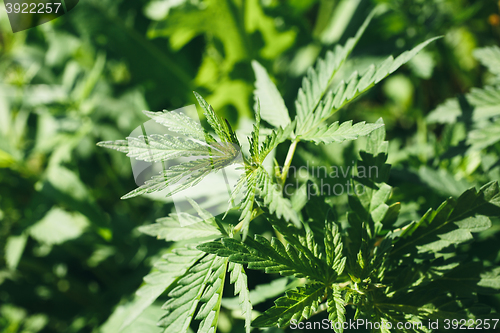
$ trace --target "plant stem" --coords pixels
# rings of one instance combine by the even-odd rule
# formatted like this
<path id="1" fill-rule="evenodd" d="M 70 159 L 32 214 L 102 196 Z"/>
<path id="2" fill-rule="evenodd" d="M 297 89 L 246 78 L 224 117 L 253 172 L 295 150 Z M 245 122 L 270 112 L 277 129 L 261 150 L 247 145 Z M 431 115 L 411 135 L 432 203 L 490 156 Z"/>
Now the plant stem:
<path id="1" fill-rule="evenodd" d="M 281 174 L 281 186 L 283 186 L 286 180 L 287 175 L 296 149 L 296 147 L 299 141 L 298 139 L 295 139 L 290 146 L 286 157 L 282 173 Z"/>

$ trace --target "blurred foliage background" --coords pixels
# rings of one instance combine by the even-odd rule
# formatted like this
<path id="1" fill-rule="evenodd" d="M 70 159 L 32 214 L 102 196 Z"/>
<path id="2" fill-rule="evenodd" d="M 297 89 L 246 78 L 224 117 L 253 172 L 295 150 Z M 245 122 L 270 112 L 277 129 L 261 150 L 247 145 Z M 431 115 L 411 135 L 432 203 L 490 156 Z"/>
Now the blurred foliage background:
<path id="1" fill-rule="evenodd" d="M 69 14 L 43 25 L 13 35 L 2 3 L 0 13 L 0 332 L 117 332 L 110 325 L 102 326 L 118 305 L 129 301 L 151 267 L 152 260 L 167 251 L 170 245 L 141 234 L 136 228 L 168 214 L 173 205 L 145 198 L 118 199 L 135 187 L 128 157 L 95 147 L 97 141 L 121 139 L 146 120 L 141 110 L 171 110 L 194 103 L 194 89 L 234 126 L 242 128 L 253 120 L 253 73 L 250 63 L 255 58 L 271 73 L 290 110 L 305 71 L 325 52 L 353 35 L 368 13 L 376 4 L 383 4 L 385 12 L 373 21 L 340 75 L 346 79 L 355 69 L 361 72 L 374 61 L 401 52 L 432 36 L 445 36 L 427 48 L 409 64 L 334 117 L 342 120 L 373 121 L 382 116 L 386 124 L 390 143 L 391 185 L 397 187 L 395 198 L 403 202 L 401 221 L 420 217 L 428 207 L 435 207 L 445 198 L 500 177 L 500 138 L 473 147 L 467 135 L 472 130 L 464 114 L 472 107 L 463 96 L 473 88 L 500 82 L 481 65 L 473 50 L 500 43 L 500 2 L 493 0 L 144 0 L 137 1 L 83 0 Z M 358 152 L 354 144 L 317 146 L 300 143 L 294 163 L 343 164 Z M 500 264 L 500 223 L 496 221 L 491 229 L 480 234 L 472 252 L 487 265 Z M 428 115 L 448 99 L 463 115 L 452 121 L 433 121 Z M 152 306 L 131 332 L 158 332 L 154 325 L 162 312 Z M 220 332 L 236 332 L 242 327 L 226 313 L 221 319 Z M 255 273 L 250 282 L 251 286 L 266 282 L 267 278 Z M 493 296 L 483 300 L 500 310 L 500 298 Z M 345 211 L 345 198 L 336 198 L 339 212 Z M 286 155 L 286 147 L 277 151 L 278 162 Z"/>

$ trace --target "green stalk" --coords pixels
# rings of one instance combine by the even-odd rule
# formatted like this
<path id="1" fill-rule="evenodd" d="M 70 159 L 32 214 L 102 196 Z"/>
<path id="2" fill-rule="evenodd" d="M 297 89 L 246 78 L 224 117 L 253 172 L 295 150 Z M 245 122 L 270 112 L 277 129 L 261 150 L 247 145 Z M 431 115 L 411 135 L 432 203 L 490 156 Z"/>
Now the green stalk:
<path id="1" fill-rule="evenodd" d="M 296 147 L 299 141 L 298 139 L 295 139 L 290 146 L 286 157 L 282 173 L 281 174 L 281 180 L 280 185 L 283 186 L 286 180 L 287 175 L 296 149 Z"/>

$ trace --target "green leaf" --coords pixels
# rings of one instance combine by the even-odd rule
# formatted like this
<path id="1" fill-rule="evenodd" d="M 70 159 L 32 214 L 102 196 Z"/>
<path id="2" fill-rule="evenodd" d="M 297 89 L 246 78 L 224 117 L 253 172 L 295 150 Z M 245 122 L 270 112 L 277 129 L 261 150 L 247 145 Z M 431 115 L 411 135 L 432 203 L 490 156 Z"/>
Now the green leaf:
<path id="1" fill-rule="evenodd" d="M 342 81 L 335 90 L 334 94 L 331 90 L 321 103 L 318 101 L 310 112 L 302 114 L 301 118 L 298 118 L 298 122 L 296 132 L 297 136 L 306 138 L 310 136 L 310 132 L 316 132 L 319 125 L 327 119 L 335 112 L 360 95 L 381 81 L 415 56 L 416 54 L 430 43 L 441 37 L 434 37 L 418 45 L 411 50 L 404 52 L 395 59 L 391 56 L 377 66 L 373 65 L 361 76 L 355 71 L 346 82 Z M 300 115 L 298 107 L 297 114 Z M 301 96 L 299 91 L 299 99 Z"/>
<path id="2" fill-rule="evenodd" d="M 367 234 L 372 238 L 379 234 L 384 226 L 389 227 L 396 221 L 400 206 L 399 202 L 390 206 L 386 204 L 392 194 L 392 187 L 386 184 L 389 175 L 390 165 L 386 164 L 388 143 L 385 139 L 385 131 L 384 124 L 381 118 L 375 123 L 381 126 L 370 134 L 368 138 L 366 147 L 364 151 L 360 151 L 361 160 L 358 160 L 357 167 L 358 174 L 354 179 L 354 195 L 348 197 L 348 201 L 353 214 L 349 214 L 349 220 L 352 228 L 365 223 Z M 355 240 L 352 239 L 354 244 L 359 245 L 359 239 Z M 362 185 L 362 190 L 358 189 L 358 185 Z"/>
<path id="3" fill-rule="evenodd" d="M 291 221 L 299 228 L 301 227 L 301 223 L 298 217 L 297 213 L 293 208 L 291 203 L 288 199 L 283 197 L 282 191 L 280 187 L 272 181 L 268 173 L 261 166 L 261 171 L 257 180 L 257 185 L 259 190 L 258 195 L 264 199 L 264 205 L 269 208 L 270 213 L 275 215 L 279 218 L 283 218 L 287 221 Z"/>
<path id="4" fill-rule="evenodd" d="M 456 200 L 451 198 L 442 203 L 437 210 L 429 210 L 422 218 L 419 222 L 408 225 L 400 234 L 393 250 L 391 256 L 414 252 L 438 252 L 451 245 L 455 245 L 470 241 L 473 239 L 471 232 L 478 232 L 487 229 L 491 226 L 491 222 L 488 216 L 500 216 L 500 191 L 497 182 L 490 182 L 477 191 L 473 188 L 466 191 Z"/>
<path id="5" fill-rule="evenodd" d="M 242 227 L 240 229 L 242 232 L 242 237 L 244 241 L 248 233 L 248 227 L 251 220 L 255 211 L 254 206 L 257 189 L 257 180 L 262 169 L 260 168 L 253 168 L 245 167 L 245 173 L 241 176 L 236 185 L 233 189 L 231 195 L 230 202 L 233 202 L 239 195 L 243 194 L 239 207 L 241 211 L 239 221 L 243 221 Z"/>
<path id="6" fill-rule="evenodd" d="M 500 267 L 496 267 L 492 269 L 481 274 L 480 279 L 477 284 L 478 287 L 490 290 L 494 290 L 497 294 L 500 290 Z"/>
<path id="7" fill-rule="evenodd" d="M 55 207 L 50 210 L 42 219 L 29 228 L 29 235 L 39 242 L 49 245 L 54 245 L 61 244 L 65 242 L 79 237 L 90 224 L 87 218 L 79 213 L 75 212 L 68 212 L 60 208 Z"/>
<path id="8" fill-rule="evenodd" d="M 227 235 L 227 232 L 221 222 L 208 212 L 200 207 L 194 200 L 187 198 L 190 203 L 198 215 L 196 216 L 186 212 L 176 213 L 171 213 L 168 217 L 157 219 L 157 223 L 139 227 L 139 231 L 159 239 L 164 239 L 167 241 L 174 241 L 187 240 L 205 237 Z"/>
<path id="9" fill-rule="evenodd" d="M 182 278 L 177 281 L 176 287 L 169 292 L 170 299 L 163 305 L 162 309 L 166 310 L 166 313 L 159 322 L 158 325 L 164 327 L 166 332 L 173 332 L 186 333 L 193 319 L 202 319 L 198 329 L 198 333 L 215 332 L 219 314 L 228 260 L 212 255 L 207 255 L 189 270 Z M 203 303 L 202 304 L 195 317 L 196 310 L 199 303 Z"/>
<path id="10" fill-rule="evenodd" d="M 169 134 L 162 135 L 154 134 L 137 138 L 128 138 L 128 140 L 108 141 L 98 143 L 98 145 L 124 152 L 131 157 L 149 162 L 170 160 L 180 157 L 198 156 L 199 158 L 172 166 L 153 177 L 138 188 L 123 196 L 122 199 L 134 197 L 138 195 L 160 191 L 171 186 L 175 187 L 165 196 L 170 196 L 197 184 L 206 176 L 237 162 L 240 155 L 240 146 L 235 134 L 228 122 L 221 120 L 211 107 L 196 91 L 194 94 L 205 111 L 208 122 L 222 141 L 218 143 L 207 133 L 202 130 L 201 126 L 181 112 L 160 113 L 146 112 L 153 119 L 171 130 L 183 135 L 189 135 L 189 137 L 175 137 Z"/>
<path id="11" fill-rule="evenodd" d="M 200 141 L 193 141 L 189 139 L 185 139 L 180 137 L 175 137 L 168 134 L 152 134 L 145 136 L 139 136 L 138 138 L 130 137 L 125 140 L 109 141 L 99 142 L 97 145 L 101 147 L 112 149 L 125 153 L 129 157 L 148 162 L 168 161 L 176 158 L 190 156 L 203 156 L 224 157 L 228 150 L 229 146 L 217 143 L 207 144 Z"/>
<path id="12" fill-rule="evenodd" d="M 482 88 L 472 88 L 470 92 L 464 95 L 466 101 L 469 105 L 463 105 L 458 98 L 449 99 L 427 115 L 427 122 L 432 123 L 455 123 L 459 117 L 465 114 L 468 110 L 464 109 L 468 106 L 472 107 L 472 112 L 471 119 L 473 123 L 486 120 L 490 118 L 500 116 L 500 87 L 486 86 Z"/>
<path id="13" fill-rule="evenodd" d="M 261 118 L 275 127 L 285 127 L 291 123 L 288 110 L 286 107 L 282 97 L 275 85 L 271 80 L 265 68 L 256 61 L 252 61 L 252 65 L 256 78 L 254 95 L 260 102 Z"/>
<path id="14" fill-rule="evenodd" d="M 297 228 L 292 224 L 288 223 L 283 219 L 279 219 L 265 210 L 266 216 L 275 230 L 282 234 L 286 241 L 295 248 L 308 259 L 318 275 L 324 277 L 323 281 L 331 281 L 337 276 L 335 269 L 342 267 L 335 265 L 335 262 L 330 266 L 325 259 L 326 255 L 326 248 L 323 252 L 316 241 L 315 232 L 308 228 Z M 324 242 L 323 237 L 318 237 L 320 242 Z M 342 260 L 338 263 L 341 264 Z"/>
<path id="15" fill-rule="evenodd" d="M 239 146 L 239 142 L 234 132 L 231 127 L 227 121 L 223 121 L 215 112 L 211 106 L 204 100 L 202 96 L 195 92 L 193 92 L 197 99 L 200 105 L 203 109 L 208 122 L 212 128 L 219 137 L 221 141 L 227 143 L 231 143 Z"/>
<path id="16" fill-rule="evenodd" d="M 154 120 L 158 123 L 164 126 L 169 130 L 185 136 L 191 138 L 196 139 L 202 141 L 206 141 L 206 133 L 199 122 L 186 115 L 186 114 L 180 111 L 166 111 L 160 112 L 143 111 L 147 116 Z"/>
<path id="17" fill-rule="evenodd" d="M 231 238 L 224 238 L 219 241 L 208 242 L 197 246 L 197 249 L 223 257 L 228 257 L 231 262 L 242 264 L 248 264 L 249 269 L 263 270 L 267 273 L 279 273 L 285 276 L 290 275 L 294 275 L 298 277 L 308 277 L 317 281 L 323 281 L 325 278 L 320 268 L 309 260 L 305 255 L 290 244 L 286 246 L 277 239 L 273 237 L 270 242 L 264 237 L 256 234 L 254 239 L 247 237 L 244 243 Z"/>
<path id="18" fill-rule="evenodd" d="M 372 11 L 353 38 L 349 38 L 344 46 L 337 45 L 334 51 L 328 51 L 324 59 L 319 59 L 314 68 L 309 68 L 306 77 L 303 77 L 302 86 L 299 90 L 295 104 L 297 113 L 297 127 L 302 129 L 306 120 L 316 109 L 327 90 L 334 76 L 352 51 L 366 29 L 376 11 Z M 300 134 L 306 133 L 303 130 Z"/>
<path id="19" fill-rule="evenodd" d="M 121 329 L 123 321 L 127 320 L 130 309 L 134 305 L 134 301 L 128 304 L 118 306 L 113 313 L 103 325 L 99 329 L 99 333 L 159 333 L 163 331 L 160 327 L 157 326 L 158 318 L 162 316 L 163 311 L 160 305 L 153 304 L 145 309 L 130 325 Z"/>
<path id="20" fill-rule="evenodd" d="M 325 233 L 324 241 L 326 256 L 326 263 L 336 271 L 337 275 L 341 275 L 344 270 L 346 261 L 346 257 L 343 257 L 343 247 L 342 238 L 337 225 L 333 222 L 326 221 L 325 226 L 324 235 Z"/>
<path id="21" fill-rule="evenodd" d="M 352 140 L 356 140 L 360 136 L 366 136 L 376 129 L 384 125 L 382 124 L 367 124 L 364 122 L 359 122 L 352 126 L 352 121 L 346 121 L 341 124 L 337 121 L 328 126 L 323 124 L 315 129 L 310 131 L 305 134 L 298 137 L 299 139 L 307 141 L 312 141 L 317 144 L 322 143 L 327 144 L 335 142 L 340 142 Z"/>
<path id="22" fill-rule="evenodd" d="M 4 248 L 5 254 L 5 259 L 7 266 L 10 270 L 15 270 L 21 258 L 25 248 L 28 236 L 26 234 L 22 234 L 18 236 L 12 235 L 8 237 Z"/>
<path id="23" fill-rule="evenodd" d="M 178 241 L 213 236 L 217 236 L 222 235 L 221 231 L 217 228 L 215 220 L 213 217 L 209 220 L 200 221 L 198 217 L 182 212 L 180 213 L 173 213 L 166 217 L 157 219 L 157 223 L 139 227 L 139 231 L 154 237 L 168 241 Z M 181 219 L 186 222 L 183 226 L 180 222 Z"/>
<path id="24" fill-rule="evenodd" d="M 476 128 L 468 133 L 466 143 L 471 146 L 471 150 L 481 150 L 488 147 L 493 145 L 500 141 L 500 117 L 493 122 L 488 122 L 485 124 L 475 126 Z"/>
<path id="25" fill-rule="evenodd" d="M 294 290 L 286 292 L 286 295 L 276 300 L 274 306 L 266 311 L 260 316 L 253 321 L 252 326 L 257 327 L 270 327 L 274 326 L 283 327 L 288 326 L 293 319 L 299 322 L 310 317 L 317 309 L 320 302 L 325 294 L 325 289 L 324 285 L 318 284 L 309 284 L 304 287 L 300 287 Z"/>
<path id="26" fill-rule="evenodd" d="M 475 58 L 481 62 L 485 66 L 489 69 L 489 71 L 495 75 L 500 76 L 500 48 L 495 45 L 491 45 L 493 46 L 478 49 L 474 50 L 473 54 Z"/>
<path id="27" fill-rule="evenodd" d="M 172 252 L 165 255 L 158 261 L 154 264 L 155 270 L 144 277 L 145 284 L 137 290 L 135 299 L 127 309 L 127 314 L 121 328 L 122 330 L 136 320 L 135 319 L 176 281 L 180 277 L 184 275 L 193 264 L 206 254 L 189 246 L 185 246 L 187 247 L 172 250 Z"/>
<path id="28" fill-rule="evenodd" d="M 255 106 L 255 114 L 256 122 L 253 126 L 253 130 L 249 139 L 250 147 L 250 153 L 252 160 L 253 161 L 258 164 L 260 162 L 259 153 L 259 135 L 261 119 L 261 112 L 260 101 L 256 99 Z"/>
<path id="29" fill-rule="evenodd" d="M 292 221 L 297 227 L 301 226 L 297 213 L 292 207 L 290 200 L 283 197 L 282 193 L 277 185 L 273 183 L 267 172 L 261 165 L 255 168 L 247 168 L 244 175 L 240 178 L 232 193 L 231 198 L 234 199 L 240 193 L 245 193 L 240 205 L 241 213 L 239 220 L 243 222 L 242 230 L 243 240 L 247 237 L 249 223 L 254 216 L 255 200 L 259 197 L 263 199 L 263 204 L 261 201 L 261 208 L 266 207 L 279 218 L 283 217 L 286 221 Z"/>
<path id="30" fill-rule="evenodd" d="M 295 122 L 292 122 L 283 129 L 281 127 L 276 130 L 273 130 L 270 135 L 268 135 L 262 144 L 260 148 L 259 159 L 260 162 L 263 162 L 267 155 L 275 148 L 281 143 L 285 141 L 291 134 L 295 125 Z"/>
<path id="31" fill-rule="evenodd" d="M 222 169 L 236 162 L 239 152 L 232 144 L 227 144 L 227 155 L 222 157 L 206 158 L 201 158 L 191 161 L 172 166 L 161 172 L 159 176 L 154 176 L 138 188 L 123 196 L 122 199 L 126 199 L 140 195 L 159 191 L 163 190 L 170 186 L 177 186 L 165 196 L 170 196 L 192 186 L 196 185 L 206 176 L 211 173 Z"/>
<path id="32" fill-rule="evenodd" d="M 242 265 L 233 263 L 229 263 L 229 267 L 228 271 L 231 272 L 230 279 L 230 283 L 235 285 L 234 288 L 234 294 L 239 296 L 239 303 L 241 308 L 241 312 L 245 319 L 245 323 L 246 333 L 248 333 L 251 331 L 252 311 L 252 304 L 250 300 L 250 293 L 248 287 L 247 276 L 244 269 Z"/>
<path id="33" fill-rule="evenodd" d="M 289 278 L 283 277 L 274 280 L 267 284 L 257 285 L 254 289 L 249 292 L 249 297 L 251 305 L 256 305 L 262 303 L 267 300 L 275 297 L 282 294 L 287 290 L 292 288 L 297 285 L 296 281 L 289 283 Z M 232 298 L 223 298 L 222 305 L 227 308 L 233 310 L 237 309 L 239 306 L 239 298 L 236 297 Z"/>
<path id="34" fill-rule="evenodd" d="M 332 322 L 334 329 L 335 333 L 343 333 L 343 324 L 345 321 L 345 312 L 346 314 L 345 306 L 346 304 L 343 298 L 342 299 L 341 291 L 337 285 L 333 285 L 332 288 L 328 288 L 327 309 L 329 315 L 328 319 Z M 339 326 L 334 324 L 339 323 Z"/>
<path id="35" fill-rule="evenodd" d="M 451 172 L 445 169 L 436 169 L 429 167 L 425 165 L 421 165 L 418 170 L 418 175 L 421 181 L 437 193 L 439 193 L 445 196 L 453 196 L 457 197 L 473 185 L 469 183 L 466 179 L 457 180 Z"/>

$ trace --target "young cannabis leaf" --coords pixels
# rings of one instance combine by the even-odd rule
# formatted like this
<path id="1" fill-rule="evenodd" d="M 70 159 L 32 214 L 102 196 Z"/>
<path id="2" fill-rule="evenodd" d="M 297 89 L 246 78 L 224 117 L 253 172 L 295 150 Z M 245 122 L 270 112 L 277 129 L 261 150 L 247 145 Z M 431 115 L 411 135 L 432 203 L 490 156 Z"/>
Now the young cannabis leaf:
<path id="1" fill-rule="evenodd" d="M 330 125 L 323 124 L 323 122 L 351 101 L 374 86 L 407 62 L 413 58 L 416 54 L 430 43 L 440 37 L 428 39 L 411 50 L 403 53 L 395 59 L 391 56 L 377 66 L 373 65 L 361 76 L 355 71 L 346 82 L 341 82 L 334 92 L 330 91 L 326 96 L 317 106 L 313 111 L 298 118 L 296 133 L 297 137 L 302 140 L 325 143 L 340 142 L 347 140 L 354 140 L 359 136 L 363 136 L 368 134 L 380 126 L 373 124 L 366 124 L 362 122 L 352 126 L 352 121 L 346 122 L 340 125 L 336 122 Z M 314 98 L 306 93 L 305 98 Z"/>
<path id="2" fill-rule="evenodd" d="M 263 162 L 268 154 L 281 143 L 287 139 L 293 129 L 294 123 L 291 123 L 283 129 L 280 127 L 272 132 L 259 147 L 259 136 L 261 115 L 260 104 L 258 99 L 255 104 L 256 123 L 249 139 L 250 147 L 250 160 L 242 176 L 233 190 L 231 197 L 232 201 L 238 194 L 243 194 L 243 199 L 239 206 L 242 211 L 240 216 L 242 236 L 244 240 L 248 233 L 248 227 L 251 220 L 259 214 L 259 208 L 255 205 L 269 207 L 271 213 L 275 213 L 279 218 L 283 217 L 288 221 L 292 221 L 298 228 L 301 225 L 296 212 L 293 208 L 289 200 L 284 197 L 280 188 L 276 186 L 271 177 L 262 165 Z M 256 201 L 260 197 L 263 202 Z"/>
<path id="3" fill-rule="evenodd" d="M 337 45 L 334 51 L 328 51 L 324 59 L 319 59 L 316 64 L 315 68 L 309 68 L 306 77 L 303 77 L 302 86 L 299 90 L 295 104 L 297 113 L 297 127 L 298 133 L 304 133 L 302 129 L 307 121 L 314 113 L 328 89 L 335 75 L 346 60 L 356 45 L 376 13 L 376 10 L 373 10 L 366 19 L 353 38 L 349 38 L 344 46 Z"/>
<path id="4" fill-rule="evenodd" d="M 134 197 L 138 195 L 160 191 L 172 186 L 167 196 L 170 196 L 195 185 L 210 173 L 214 173 L 234 163 L 239 162 L 240 146 L 235 134 L 230 125 L 218 117 L 210 106 L 198 93 L 194 94 L 205 111 L 205 115 L 211 127 L 219 137 L 222 142 L 218 142 L 195 121 L 181 112 L 145 112 L 146 115 L 165 127 L 174 134 L 153 134 L 136 138 L 131 137 L 125 140 L 98 142 L 99 146 L 117 150 L 126 153 L 130 157 L 148 162 L 160 161 L 164 163 L 180 157 L 197 157 L 192 160 L 168 167 L 138 188 L 123 196 L 122 199 Z"/>

